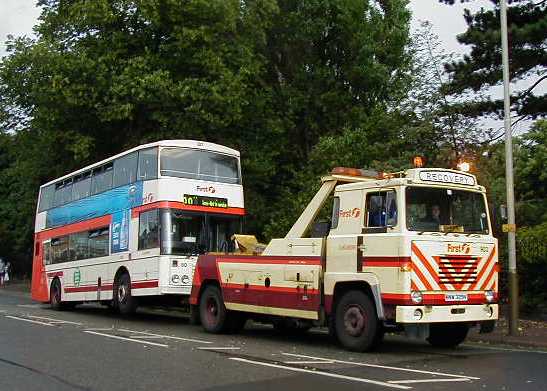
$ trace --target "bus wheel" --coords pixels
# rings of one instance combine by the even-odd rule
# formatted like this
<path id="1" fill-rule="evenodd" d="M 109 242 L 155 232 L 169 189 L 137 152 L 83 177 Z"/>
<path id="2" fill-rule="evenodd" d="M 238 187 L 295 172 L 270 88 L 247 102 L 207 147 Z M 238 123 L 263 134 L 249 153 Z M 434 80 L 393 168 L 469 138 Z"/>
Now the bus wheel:
<path id="1" fill-rule="evenodd" d="M 469 329 L 469 325 L 465 323 L 435 323 L 430 325 L 428 341 L 433 347 L 448 348 L 454 348 L 463 342 L 467 336 Z"/>
<path id="2" fill-rule="evenodd" d="M 114 286 L 114 307 L 123 315 L 128 315 L 132 314 L 136 311 L 137 305 L 137 299 L 131 295 L 131 282 L 129 274 L 123 272 L 116 280 Z"/>
<path id="3" fill-rule="evenodd" d="M 58 311 L 62 309 L 61 294 L 61 285 L 59 279 L 55 278 L 52 283 L 50 289 L 50 305 L 51 309 L 56 310 Z"/>
<path id="4" fill-rule="evenodd" d="M 228 312 L 224 304 L 221 293 L 219 288 L 213 285 L 210 285 L 206 287 L 201 296 L 199 309 L 200 313 L 200 320 L 202 325 L 207 332 L 214 333 L 222 333 L 227 331 L 231 324 L 229 321 Z"/>
<path id="5" fill-rule="evenodd" d="M 375 346 L 378 341 L 378 321 L 373 303 L 367 294 L 358 290 L 352 290 L 345 293 L 338 302 L 335 309 L 334 330 L 336 336 L 339 342 L 347 349 L 353 351 L 365 351 L 370 349 Z"/>

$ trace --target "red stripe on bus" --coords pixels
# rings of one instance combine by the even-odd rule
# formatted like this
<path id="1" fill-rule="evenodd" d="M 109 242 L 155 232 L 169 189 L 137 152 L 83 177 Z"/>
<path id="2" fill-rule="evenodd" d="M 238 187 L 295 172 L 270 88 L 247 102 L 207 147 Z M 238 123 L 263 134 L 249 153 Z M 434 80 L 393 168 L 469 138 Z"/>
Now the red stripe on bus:
<path id="1" fill-rule="evenodd" d="M 192 205 L 188 205 L 181 202 L 171 201 L 158 201 L 155 202 L 136 207 L 132 209 L 132 217 L 134 218 L 144 211 L 161 208 L 171 208 L 183 210 L 206 212 L 211 212 L 225 214 L 238 215 L 245 216 L 245 209 L 236 207 L 221 208 L 213 207 L 207 207 Z"/>
<path id="2" fill-rule="evenodd" d="M 68 235 L 68 234 L 86 231 L 110 225 L 112 219 L 111 215 L 107 215 L 96 218 L 80 222 L 67 225 L 61 227 L 48 229 L 37 233 L 36 236 L 38 241 L 42 241 L 48 239 L 56 237 Z"/>
<path id="3" fill-rule="evenodd" d="M 47 273 L 47 277 L 49 278 L 58 277 L 62 277 L 64 275 L 63 271 L 58 271 L 56 272 L 51 272 Z"/>
<path id="4" fill-rule="evenodd" d="M 65 293 L 88 292 L 93 292 L 98 291 L 99 285 L 87 285 L 89 286 L 69 287 L 64 288 Z M 155 281 L 140 281 L 131 283 L 131 289 L 136 289 L 155 288 L 159 286 L 157 280 Z M 113 289 L 113 284 L 106 284 L 101 286 L 101 291 L 107 291 Z"/>

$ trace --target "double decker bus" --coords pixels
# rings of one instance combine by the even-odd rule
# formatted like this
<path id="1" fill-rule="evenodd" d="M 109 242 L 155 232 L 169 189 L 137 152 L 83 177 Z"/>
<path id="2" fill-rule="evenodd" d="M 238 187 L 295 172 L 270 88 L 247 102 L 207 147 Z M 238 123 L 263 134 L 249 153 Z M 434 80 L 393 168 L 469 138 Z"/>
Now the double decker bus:
<path id="1" fill-rule="evenodd" d="M 231 235 L 241 230 L 241 221 L 244 214 L 244 204 L 239 152 L 228 147 L 206 142 L 187 140 L 168 140 L 142 145 L 69 174 L 41 186 L 36 215 L 32 283 L 32 299 L 50 303 L 53 308 L 58 309 L 83 302 L 96 301 L 111 305 L 124 314 L 134 312 L 139 301 L 180 301 L 191 292 L 194 268 L 198 255 L 205 252 L 231 251 Z"/>

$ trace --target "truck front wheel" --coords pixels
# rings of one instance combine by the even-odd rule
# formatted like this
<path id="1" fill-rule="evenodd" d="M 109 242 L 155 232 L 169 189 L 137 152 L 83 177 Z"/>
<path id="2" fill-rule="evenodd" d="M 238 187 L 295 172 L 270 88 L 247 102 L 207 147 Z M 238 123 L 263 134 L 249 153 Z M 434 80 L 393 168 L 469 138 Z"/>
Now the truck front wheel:
<path id="1" fill-rule="evenodd" d="M 336 306 L 334 324 L 334 333 L 341 344 L 348 350 L 361 352 L 366 351 L 372 348 L 381 340 L 378 336 L 379 331 L 379 323 L 373 303 L 369 296 L 363 292 L 358 290 L 352 290 L 347 292 L 341 297 Z"/>
<path id="2" fill-rule="evenodd" d="M 469 330 L 469 325 L 465 323 L 435 323 L 430 325 L 428 341 L 433 347 L 448 348 L 452 348 L 462 343 L 465 339 Z"/>

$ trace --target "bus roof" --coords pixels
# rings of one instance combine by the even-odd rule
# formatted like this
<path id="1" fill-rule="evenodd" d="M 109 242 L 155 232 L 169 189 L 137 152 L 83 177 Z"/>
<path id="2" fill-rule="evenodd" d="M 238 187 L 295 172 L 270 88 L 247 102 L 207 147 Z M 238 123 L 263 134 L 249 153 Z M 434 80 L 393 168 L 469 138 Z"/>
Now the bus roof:
<path id="1" fill-rule="evenodd" d="M 218 144 L 209 142 L 194 140 L 161 140 L 156 142 L 145 144 L 143 144 L 92 164 L 75 171 L 69 173 L 61 177 L 52 180 L 40 186 L 42 188 L 75 175 L 76 175 L 106 163 L 110 161 L 136 151 L 153 147 L 179 147 L 197 149 L 222 153 L 223 154 L 235 156 L 239 158 L 241 154 L 237 150 Z"/>

